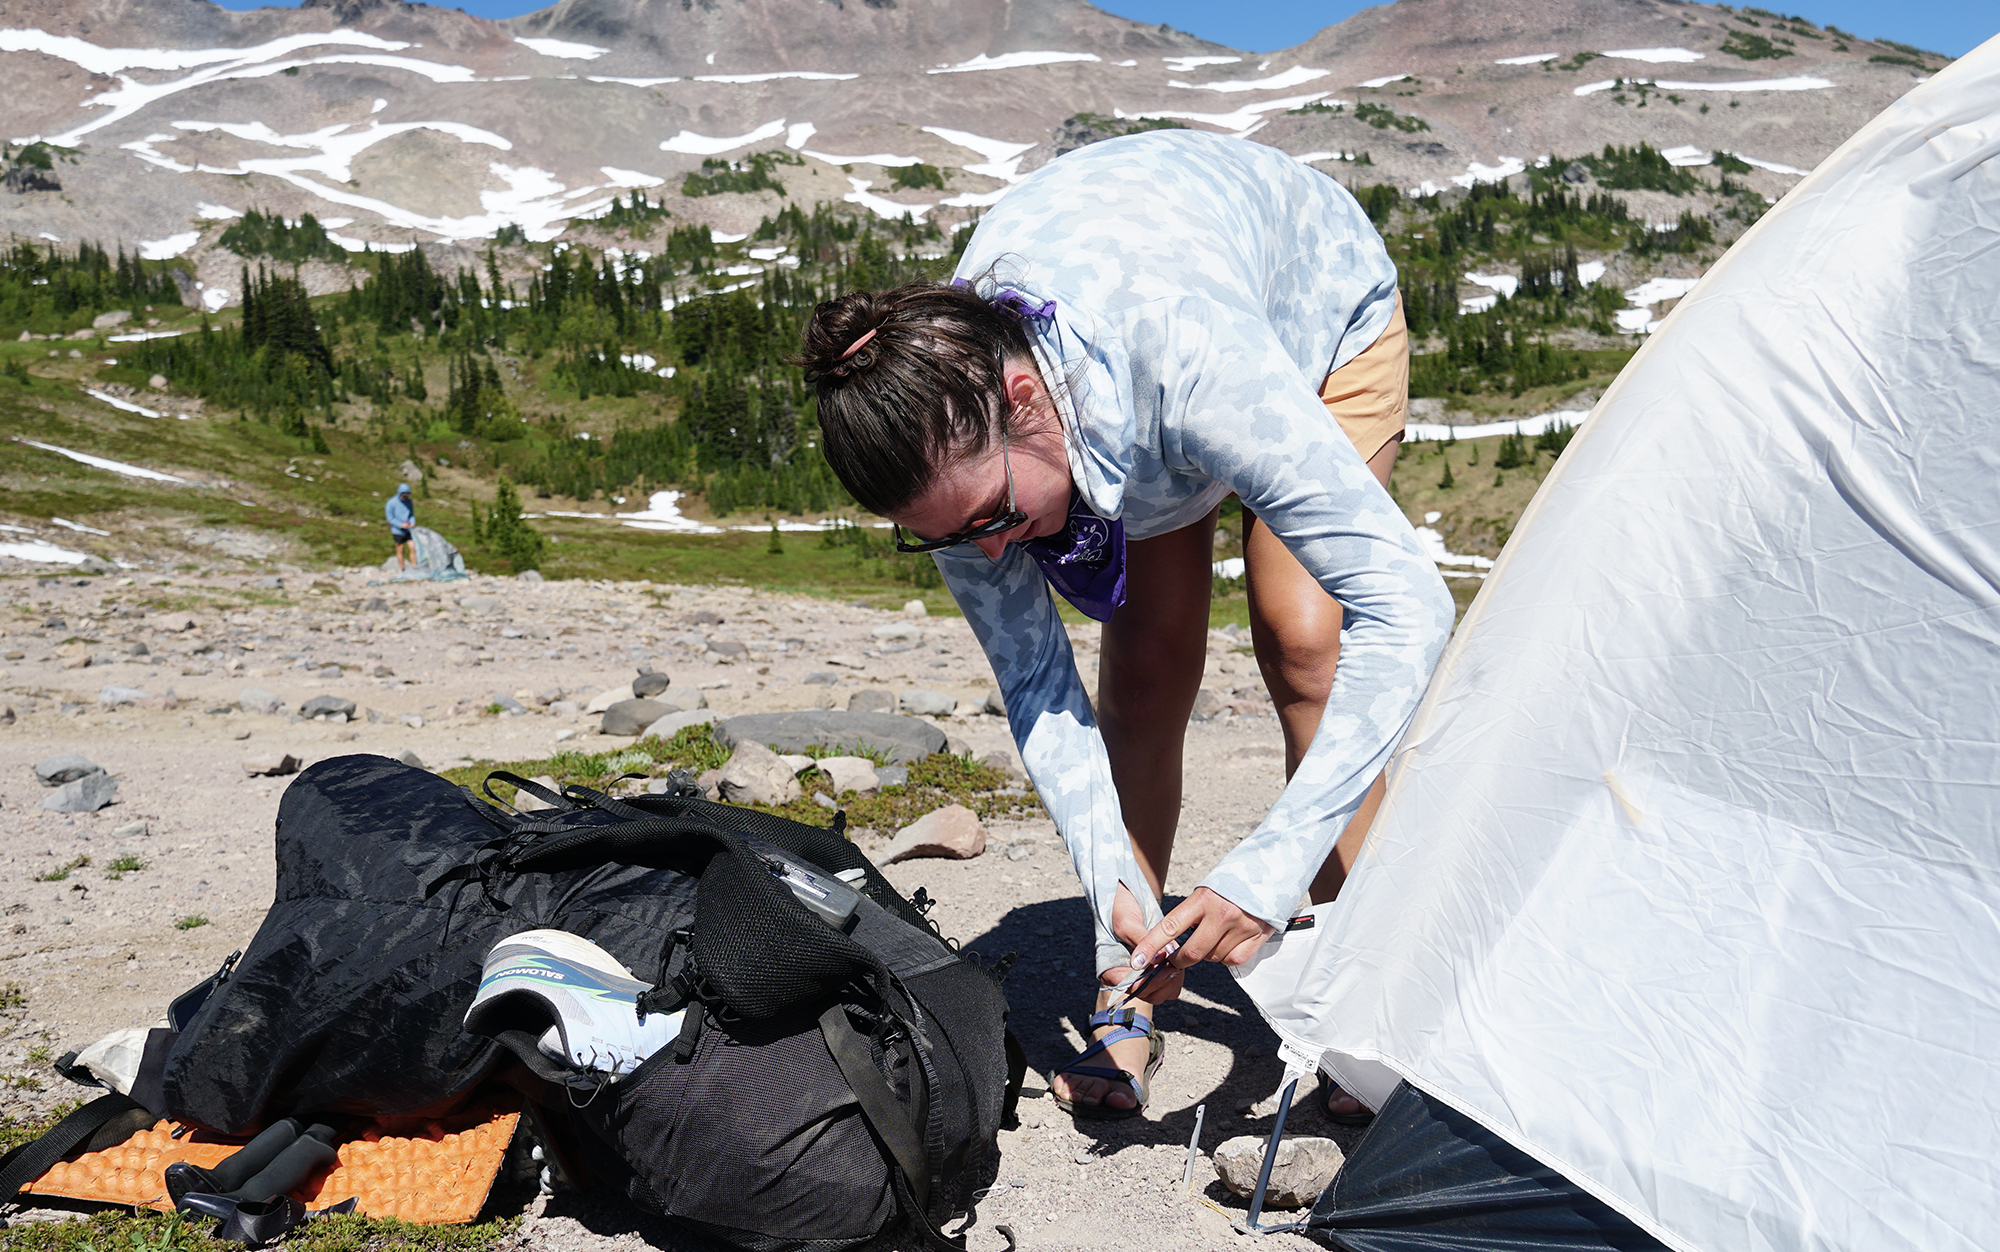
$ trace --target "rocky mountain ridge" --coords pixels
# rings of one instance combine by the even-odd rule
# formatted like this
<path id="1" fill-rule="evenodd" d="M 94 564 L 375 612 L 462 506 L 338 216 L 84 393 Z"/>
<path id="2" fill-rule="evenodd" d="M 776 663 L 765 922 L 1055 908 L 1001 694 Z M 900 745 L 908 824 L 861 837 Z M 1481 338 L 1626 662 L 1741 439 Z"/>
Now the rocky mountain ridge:
<path id="1" fill-rule="evenodd" d="M 641 189 L 678 219 L 740 234 L 788 202 L 842 201 L 880 215 L 956 222 L 990 204 L 1048 153 L 1051 131 L 1078 114 L 1120 127 L 1151 118 L 1270 142 L 1355 186 L 1379 182 L 1422 191 L 1504 176 L 1541 159 L 1645 141 L 1692 165 L 1723 149 L 1750 160 L 1754 187 L 1773 197 L 1939 61 L 1763 12 L 1660 0 L 1562 0 L 1549 4 L 1406 0 L 1362 12 L 1295 48 L 1260 57 L 1112 16 L 1078 0 L 572 0 L 506 23 L 403 0 L 315 0 L 301 8 L 230 13 L 202 0 L 0 0 L 0 66 L 14 87 L 8 139 L 52 145 L 59 188 L 0 195 L 0 231 L 22 239 L 122 243 L 155 258 L 184 255 L 211 287 L 234 271 L 233 256 L 208 257 L 223 226 L 249 208 L 326 220 L 345 247 L 459 244 L 469 252 L 506 230 L 532 242 L 583 230 L 618 197 Z M 686 196 L 688 174 L 726 168 L 764 152 L 770 189 Z"/>

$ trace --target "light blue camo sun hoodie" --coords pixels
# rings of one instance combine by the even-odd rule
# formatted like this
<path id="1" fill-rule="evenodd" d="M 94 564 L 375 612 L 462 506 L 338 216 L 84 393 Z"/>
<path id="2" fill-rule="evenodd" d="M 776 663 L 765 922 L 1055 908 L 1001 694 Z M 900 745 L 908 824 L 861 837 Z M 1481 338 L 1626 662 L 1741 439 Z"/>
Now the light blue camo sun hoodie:
<path id="1" fill-rule="evenodd" d="M 1208 133 L 1155 131 L 1093 145 L 1058 159 L 1011 190 L 981 222 L 957 271 L 987 294 L 995 283 L 1055 309 L 1025 327 L 1066 424 L 1072 480 L 1095 513 L 1123 520 L 1130 539 L 1152 538 L 1198 520 L 1232 490 L 1280 537 L 1345 611 L 1339 662 L 1324 716 L 1306 757 L 1265 821 L 1215 867 L 1202 884 L 1275 927 L 1289 917 L 1406 727 L 1452 627 L 1453 602 L 1412 529 L 1316 394 L 1324 375 L 1366 350 L 1389 324 L 1395 299 L 1396 271 L 1368 217 L 1338 183 L 1272 148 Z M 1127 883 L 1154 925 L 1160 916 L 1130 848 L 1103 743 L 1046 580 L 1018 545 L 993 562 L 968 545 L 936 554 L 937 565 L 992 662 L 1024 764 L 1067 844 L 1098 924 L 1098 968 L 1122 965 L 1128 955 L 1109 930 L 1117 883 Z"/>

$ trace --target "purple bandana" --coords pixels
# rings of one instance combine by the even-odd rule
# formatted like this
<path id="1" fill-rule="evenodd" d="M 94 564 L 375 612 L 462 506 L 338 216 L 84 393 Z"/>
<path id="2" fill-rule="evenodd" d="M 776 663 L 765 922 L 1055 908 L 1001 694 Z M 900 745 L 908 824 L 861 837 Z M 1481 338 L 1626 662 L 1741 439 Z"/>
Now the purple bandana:
<path id="1" fill-rule="evenodd" d="M 1105 521 L 1090 510 L 1079 493 L 1073 492 L 1066 527 L 1056 534 L 1028 541 L 1022 545 L 1042 570 L 1051 586 L 1088 618 L 1103 622 L 1126 600 L 1125 541 L 1122 520 Z"/>

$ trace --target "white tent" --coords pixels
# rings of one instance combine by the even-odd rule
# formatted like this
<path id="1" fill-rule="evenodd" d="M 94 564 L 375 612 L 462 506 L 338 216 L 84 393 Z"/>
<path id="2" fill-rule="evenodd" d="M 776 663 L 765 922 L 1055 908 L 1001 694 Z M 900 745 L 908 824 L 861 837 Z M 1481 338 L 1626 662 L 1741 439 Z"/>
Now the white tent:
<path id="1" fill-rule="evenodd" d="M 1338 953 L 1314 996 L 1338 1053 L 1380 1065 L 1546 1163 L 1671 1247 L 1715 1251 L 2000 1249 L 2000 255 L 2000 39 L 1922 83 L 1828 158 L 1718 263 L 1638 355 L 1561 458 L 1459 630 L 1397 759 L 1386 806 L 1323 941 Z"/>

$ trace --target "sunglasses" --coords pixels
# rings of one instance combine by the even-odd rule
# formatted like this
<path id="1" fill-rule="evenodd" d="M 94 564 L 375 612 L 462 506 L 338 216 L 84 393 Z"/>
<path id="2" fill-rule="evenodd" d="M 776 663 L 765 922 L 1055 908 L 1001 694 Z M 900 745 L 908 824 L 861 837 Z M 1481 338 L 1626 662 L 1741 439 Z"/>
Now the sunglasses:
<path id="1" fill-rule="evenodd" d="M 956 534 L 933 540 L 907 541 L 899 526 L 892 526 L 897 551 L 905 553 L 928 553 L 994 536 L 1017 528 L 1028 520 L 1027 515 L 1017 509 L 1007 439 L 1003 431 L 1002 440 L 1003 466 L 1006 474 L 1007 488 L 1006 509 L 998 516 Z"/>

